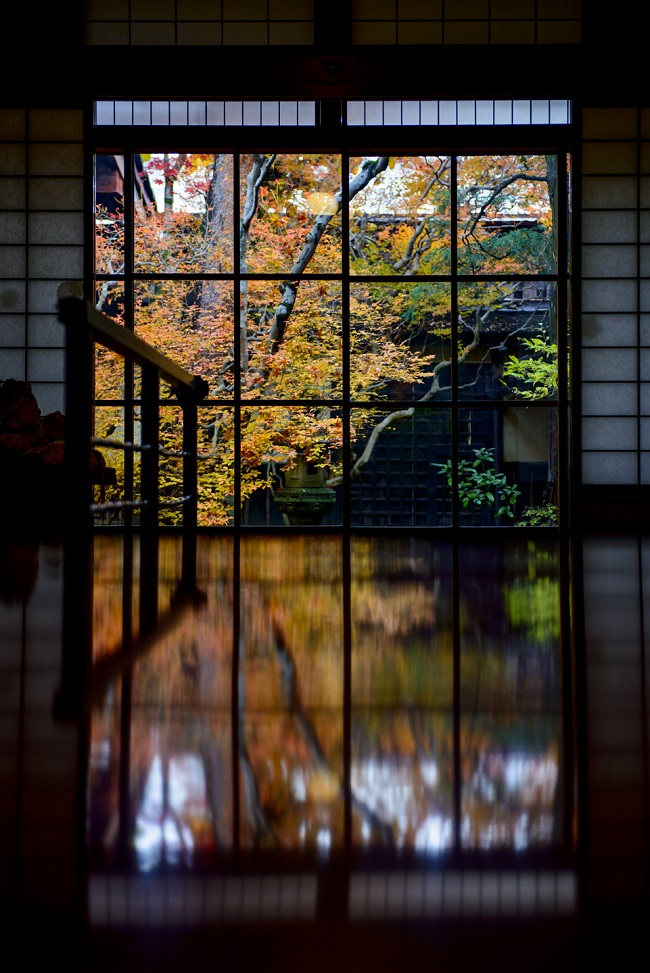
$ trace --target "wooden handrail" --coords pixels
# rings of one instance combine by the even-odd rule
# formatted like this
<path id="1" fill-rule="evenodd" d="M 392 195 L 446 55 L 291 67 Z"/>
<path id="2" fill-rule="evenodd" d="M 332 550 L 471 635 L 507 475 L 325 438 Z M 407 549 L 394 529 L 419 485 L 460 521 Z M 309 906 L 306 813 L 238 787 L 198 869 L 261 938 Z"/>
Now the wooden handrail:
<path id="1" fill-rule="evenodd" d="M 79 298 L 70 297 L 59 300 L 59 318 L 62 323 L 73 326 L 82 324 L 88 328 L 94 340 L 139 366 L 150 364 L 156 368 L 162 380 L 173 387 L 178 393 L 191 395 L 197 402 L 206 397 L 210 388 L 206 380 L 191 373 L 163 354 L 159 352 L 127 329 L 116 323 L 98 310 L 89 302 Z"/>
<path id="2" fill-rule="evenodd" d="M 92 657 L 93 517 L 89 455 L 93 433 L 92 425 L 94 346 L 100 344 L 142 369 L 141 418 L 143 443 L 151 448 L 142 451 L 141 481 L 140 560 L 140 627 L 139 648 L 155 639 L 159 623 L 158 609 L 159 411 L 159 380 L 173 387 L 183 414 L 183 531 L 181 591 L 187 596 L 196 597 L 197 491 L 197 404 L 208 395 L 209 385 L 204 379 L 191 373 L 79 297 L 60 297 L 59 302 L 59 319 L 66 327 L 66 474 L 65 513 L 64 628 L 61 688 L 55 700 L 55 711 L 59 719 L 78 718 L 83 712 L 83 700 L 92 683 Z M 126 509 L 133 505 L 128 497 L 122 502 Z M 131 633 L 125 631 L 125 643 L 130 644 Z"/>

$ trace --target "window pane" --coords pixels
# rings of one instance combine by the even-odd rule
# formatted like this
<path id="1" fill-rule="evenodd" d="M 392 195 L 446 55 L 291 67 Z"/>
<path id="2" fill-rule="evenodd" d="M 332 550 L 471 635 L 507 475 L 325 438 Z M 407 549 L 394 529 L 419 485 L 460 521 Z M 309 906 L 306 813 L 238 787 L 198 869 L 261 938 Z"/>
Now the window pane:
<path id="1" fill-rule="evenodd" d="M 125 410 L 115 405 L 112 406 L 96 406 L 94 410 L 94 435 L 102 444 L 97 446 L 94 455 L 91 477 L 93 482 L 93 502 L 102 505 L 106 503 L 116 503 L 126 498 L 125 481 L 125 451 L 119 447 L 126 438 L 124 422 Z M 122 514 L 118 509 L 111 512 L 101 511 L 95 515 L 95 522 L 104 525 L 122 523 Z"/>
<path id="2" fill-rule="evenodd" d="M 441 526 L 451 523 L 451 498 L 441 478 L 436 475 L 435 465 L 449 461 L 451 453 L 451 418 L 446 409 L 406 409 L 391 413 L 384 410 L 354 409 L 352 413 L 352 445 L 353 455 L 351 491 L 351 518 L 353 526 Z"/>
<path id="3" fill-rule="evenodd" d="M 143 156 L 143 176 L 147 181 L 151 204 L 135 206 L 135 271 L 141 273 L 179 273 L 192 274 L 233 272 L 232 240 L 233 236 L 233 159 L 232 155 L 166 153 Z"/>
<path id="4" fill-rule="evenodd" d="M 419 399 L 425 396 L 432 397 L 449 383 L 450 288 L 448 284 L 416 283 L 378 283 L 371 281 L 364 283 L 352 283 L 350 289 L 351 396 L 358 400 L 387 399 Z"/>
<path id="5" fill-rule="evenodd" d="M 245 338 L 242 342 L 241 359 L 244 398 L 321 399 L 340 398 L 342 369 L 341 322 L 341 286 L 339 281 L 325 280 L 316 281 L 302 280 L 299 285 L 292 282 L 262 281 L 242 281 L 242 305 L 247 309 Z M 281 322 L 276 309 L 280 288 L 285 301 L 291 301 L 290 320 L 288 326 Z"/>
<path id="6" fill-rule="evenodd" d="M 341 157 L 337 155 L 313 154 L 283 155 L 242 155 L 240 183 L 240 270 L 245 273 L 283 273 L 294 276 L 307 269 L 309 273 L 341 273 L 340 219 L 339 215 L 341 186 Z"/>
<path id="7" fill-rule="evenodd" d="M 469 526 L 523 526 L 534 513 L 540 527 L 557 522 L 557 435 L 555 411 L 550 409 L 512 409 L 504 410 L 488 409 L 461 410 L 459 417 L 459 459 L 455 471 L 450 461 L 439 467 L 439 474 L 451 491 L 454 473 L 458 484 L 458 507 L 461 524 Z"/>
<path id="8" fill-rule="evenodd" d="M 197 523 L 202 527 L 225 526 L 233 522 L 235 488 L 233 466 L 233 441 L 234 421 L 232 408 L 215 405 L 202 407 L 199 411 L 197 436 L 198 450 L 197 462 L 198 500 Z M 185 494 L 183 476 L 183 413 L 172 398 L 160 408 L 159 441 L 162 452 L 160 458 L 159 497 L 159 524 L 178 526 L 184 524 Z M 135 411 L 134 436 L 136 443 L 140 442 L 139 410 Z M 136 479 L 140 469 L 140 453 L 135 453 Z M 137 522 L 140 512 L 136 510 L 134 516 Z M 114 435 L 122 434 L 118 427 Z"/>
<path id="9" fill-rule="evenodd" d="M 550 282 L 533 280 L 510 281 L 460 283 L 458 288 L 459 326 L 458 378 L 460 399 L 501 399 L 524 400 L 555 399 L 558 393 L 556 284 Z"/>
<path id="10" fill-rule="evenodd" d="M 454 472 L 457 477 L 459 512 L 462 524 L 470 526 L 492 526 L 506 524 L 513 521 L 519 490 L 504 473 L 502 457 L 497 452 L 496 444 L 500 442 L 501 413 L 490 410 L 463 410 L 459 419 L 459 459 L 455 471 L 450 463 L 438 471 L 452 489 Z"/>
<path id="11" fill-rule="evenodd" d="M 95 395 L 97 399 L 122 399 L 124 395 L 124 385 L 125 363 L 123 357 L 100 345 L 95 345 Z"/>
<path id="12" fill-rule="evenodd" d="M 95 270 L 97 274 L 116 275 L 124 272 L 124 191 L 123 172 L 124 160 L 122 156 L 106 155 L 96 155 L 95 161 Z"/>
<path id="13" fill-rule="evenodd" d="M 463 273 L 553 273 L 556 266 L 556 253 L 554 209 L 557 204 L 557 160 L 555 156 L 523 156 L 474 156 L 458 159 L 458 221 L 459 243 L 458 268 Z"/>
<path id="14" fill-rule="evenodd" d="M 223 281 L 188 279 L 160 279 L 136 283 L 134 290 L 134 315 L 136 335 L 189 371 L 208 381 L 212 397 L 232 396 L 234 381 L 233 368 L 234 316 L 232 283 Z"/>
<path id="15" fill-rule="evenodd" d="M 242 410 L 240 467 L 243 523 L 310 525 L 341 523 L 335 487 L 340 483 L 341 413 L 325 406 L 312 408 L 264 406 Z"/>
<path id="16" fill-rule="evenodd" d="M 205 406 L 199 410 L 198 449 L 198 524 L 204 526 L 222 526 L 232 524 L 234 520 L 235 475 L 234 466 L 234 412 L 232 408 L 220 406 Z"/>
<path id="17" fill-rule="evenodd" d="M 450 269 L 450 158 L 435 156 L 395 157 L 355 157 L 350 160 L 350 269 L 353 274 L 383 275 L 449 274 Z M 377 175 L 369 181 L 368 176 L 376 171 Z"/>

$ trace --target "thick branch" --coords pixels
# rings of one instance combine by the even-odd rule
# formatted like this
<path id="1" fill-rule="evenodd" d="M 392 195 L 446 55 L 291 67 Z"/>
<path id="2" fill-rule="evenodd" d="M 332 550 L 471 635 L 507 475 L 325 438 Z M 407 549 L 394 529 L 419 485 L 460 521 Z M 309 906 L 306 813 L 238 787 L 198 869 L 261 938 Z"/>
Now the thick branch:
<path id="1" fill-rule="evenodd" d="M 283 299 L 278 305 L 274 314 L 269 335 L 272 352 L 276 352 L 282 341 L 286 328 L 287 322 L 295 303 L 297 283 L 295 279 L 303 273 L 311 260 L 322 237 L 330 221 L 340 212 L 343 201 L 343 187 L 334 197 L 335 205 L 329 212 L 318 214 L 304 244 L 288 275 L 291 281 L 283 285 Z M 365 162 L 355 177 L 348 184 L 348 199 L 351 200 L 374 179 L 377 175 L 388 167 L 389 157 L 387 156 Z"/>
<path id="2" fill-rule="evenodd" d="M 240 223 L 239 250 L 241 274 L 245 275 L 248 269 L 247 256 L 250 226 L 259 206 L 259 192 L 276 158 L 275 153 L 269 156 L 259 155 L 253 155 L 253 164 L 246 181 L 247 185 L 243 214 Z M 240 359 L 243 372 L 248 370 L 249 358 L 247 331 L 248 299 L 248 281 L 243 275 L 240 279 Z"/>
<path id="3" fill-rule="evenodd" d="M 373 429 L 361 455 L 357 457 L 350 470 L 350 478 L 356 479 L 371 459 L 381 435 L 386 429 L 405 419 L 412 418 L 416 409 L 413 406 L 393 411 L 386 415 Z M 469 326 L 472 331 L 472 339 L 458 356 L 458 364 L 462 364 L 474 349 L 478 347 L 480 340 L 481 328 L 490 313 L 488 309 L 483 316 L 477 315 L 475 326 Z M 437 363 L 434 368 L 429 389 L 416 401 L 421 402 L 430 401 L 440 389 L 439 377 L 442 372 L 450 368 L 451 363 L 448 359 Z M 341 484 L 343 477 L 339 475 L 327 481 L 328 487 L 334 487 Z"/>

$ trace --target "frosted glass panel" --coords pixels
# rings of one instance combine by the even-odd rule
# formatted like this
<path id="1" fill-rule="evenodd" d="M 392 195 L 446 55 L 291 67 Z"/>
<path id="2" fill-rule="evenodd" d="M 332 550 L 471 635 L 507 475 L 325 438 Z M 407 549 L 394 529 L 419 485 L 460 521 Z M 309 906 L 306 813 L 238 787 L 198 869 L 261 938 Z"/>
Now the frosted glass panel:
<path id="1" fill-rule="evenodd" d="M 492 124 L 494 120 L 494 103 L 490 101 L 476 101 L 476 124 Z"/>
<path id="2" fill-rule="evenodd" d="M 583 350 L 582 358 L 583 376 L 584 381 L 635 381 L 637 377 L 637 351 L 630 349 L 622 349 L 612 348 L 605 350 L 589 348 Z"/>
<path id="3" fill-rule="evenodd" d="M 456 102 L 443 101 L 439 103 L 439 120 L 441 125 L 454 125 L 457 123 L 456 106 Z"/>
<path id="4" fill-rule="evenodd" d="M 360 125 L 364 124 L 364 102 L 360 101 L 349 101 L 347 104 L 347 120 L 349 125 Z"/>
<path id="5" fill-rule="evenodd" d="M 615 280 L 609 281 L 585 280 L 582 284 L 582 299 L 584 311 L 637 311 L 637 286 L 635 281 L 621 281 Z"/>
<path id="6" fill-rule="evenodd" d="M 402 114 L 403 124 L 408 125 L 415 125 L 419 124 L 420 116 L 420 103 L 416 101 L 406 101 L 402 103 Z"/>
<path id="7" fill-rule="evenodd" d="M 584 450 L 598 450 L 604 447 L 619 450 L 632 450 L 637 448 L 637 422 L 635 418 L 600 417 L 596 418 L 584 418 L 582 425 L 582 442 Z"/>
<path id="8" fill-rule="evenodd" d="M 463 125 L 473 125 L 476 121 L 476 117 L 475 102 L 458 101 L 458 124 Z"/>
<path id="9" fill-rule="evenodd" d="M 194 124 L 203 125 L 206 123 L 206 102 L 190 102 L 188 114 L 189 124 L 196 125 Z"/>
<path id="10" fill-rule="evenodd" d="M 584 451 L 582 463 L 583 471 L 583 483 L 588 484 L 635 484 L 637 480 L 637 452 L 628 453 L 604 452 L 590 452 Z"/>
<path id="11" fill-rule="evenodd" d="M 279 118 L 279 107 L 277 102 L 262 102 L 261 109 L 261 125 L 274 125 L 278 124 Z"/>
<path id="12" fill-rule="evenodd" d="M 550 103 L 550 120 L 552 124 L 564 124 L 569 123 L 571 119 L 570 114 L 570 103 L 563 100 L 552 100 Z"/>
<path id="13" fill-rule="evenodd" d="M 243 107 L 243 125 L 259 125 L 261 120 L 261 107 L 260 103 L 252 103 L 244 102 Z"/>
<path id="14" fill-rule="evenodd" d="M 582 234 L 584 243 L 632 243 L 637 241 L 637 213 L 629 211 L 599 212 L 589 211 L 583 214 L 582 223 Z"/>
<path id="15" fill-rule="evenodd" d="M 513 101 L 513 120 L 514 124 L 530 124 L 531 120 L 531 105 L 530 101 L 518 100 Z"/>
<path id="16" fill-rule="evenodd" d="M 426 125 L 434 125 L 438 123 L 438 103 L 435 101 L 423 101 L 421 104 L 421 124 Z"/>
<path id="17" fill-rule="evenodd" d="M 97 102 L 95 108 L 95 124 L 100 125 L 112 125 L 114 122 L 114 104 L 111 102 Z"/>
<path id="18" fill-rule="evenodd" d="M 583 131 L 585 138 L 595 138 L 608 139 L 626 137 L 634 137 L 636 133 L 636 111 L 632 109 L 614 109 L 587 109 L 583 111 Z"/>
<path id="19" fill-rule="evenodd" d="M 636 345 L 637 337 L 637 322 L 636 315 L 630 314 L 594 314 L 582 314 L 582 340 L 583 346 L 603 346 Z"/>
<path id="20" fill-rule="evenodd" d="M 366 124 L 374 125 L 381 125 L 383 121 L 382 102 L 374 101 L 366 102 Z"/>
<path id="21" fill-rule="evenodd" d="M 584 173 L 610 173 L 618 175 L 636 172 L 636 143 L 585 143 L 583 150 L 582 168 Z"/>
<path id="22" fill-rule="evenodd" d="M 570 102 L 557 102 L 553 113 L 549 101 L 536 102 L 534 114 L 529 101 L 476 101 L 472 100 L 454 101 L 366 101 L 352 100 L 347 103 L 347 124 L 351 126 L 376 125 L 444 125 L 455 126 L 459 125 L 566 124 L 570 121 Z M 265 124 L 272 124 L 272 105 L 277 103 L 252 101 L 225 103 L 225 124 L 243 124 L 240 115 L 244 115 L 244 124 L 258 124 L 250 120 L 256 112 L 262 111 Z M 315 124 L 315 102 L 282 102 L 280 106 L 280 124 L 296 124 L 295 112 L 298 107 L 298 124 Z M 223 124 L 221 109 L 215 112 L 216 102 L 192 102 L 189 122 L 200 125 Z M 97 102 L 95 125 L 113 124 L 112 115 L 119 103 Z M 123 103 L 129 107 L 120 109 L 120 124 L 133 124 L 131 103 Z M 140 102 L 138 124 L 149 124 L 147 102 Z M 165 116 L 152 111 L 155 118 L 152 124 L 165 124 Z M 291 106 L 285 116 L 283 106 Z M 183 119 L 176 123 L 185 124 L 187 120 Z"/>
<path id="23" fill-rule="evenodd" d="M 138 101 L 133 104 L 133 121 L 135 125 L 146 124 L 150 124 L 150 103 Z"/>
<path id="24" fill-rule="evenodd" d="M 597 247 L 593 246 L 584 246 L 582 268 L 584 277 L 635 277 L 637 272 L 637 251 L 635 247 L 622 245 L 616 246 L 606 246 L 602 245 Z"/>
<path id="25" fill-rule="evenodd" d="M 632 208 L 636 207 L 637 199 L 637 187 L 635 179 L 627 177 L 619 177 L 585 176 L 582 180 L 583 207 L 587 209 L 591 208 L 604 209 Z"/>
<path id="26" fill-rule="evenodd" d="M 585 383 L 583 389 L 583 415 L 637 415 L 637 398 L 638 388 L 636 384 L 630 383 Z"/>

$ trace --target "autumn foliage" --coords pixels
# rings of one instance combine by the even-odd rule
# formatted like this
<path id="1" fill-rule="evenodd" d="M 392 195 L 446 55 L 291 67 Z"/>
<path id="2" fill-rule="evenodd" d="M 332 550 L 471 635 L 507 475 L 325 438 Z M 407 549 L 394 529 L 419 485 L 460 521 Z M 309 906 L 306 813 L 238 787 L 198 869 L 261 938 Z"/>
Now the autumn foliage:
<path id="1" fill-rule="evenodd" d="M 326 154 L 247 155 L 163 154 L 142 157 L 145 175 L 155 191 L 157 207 L 138 205 L 127 219 L 121 206 L 96 209 L 97 306 L 135 329 L 135 333 L 210 383 L 209 403 L 201 410 L 200 519 L 203 524 L 227 524 L 236 516 L 234 507 L 281 485 L 283 470 L 301 456 L 322 469 L 333 488 L 341 482 L 344 461 L 351 478 L 363 475 L 381 431 L 413 415 L 409 402 L 447 399 L 453 382 L 468 397 L 476 396 L 487 357 L 482 337 L 526 289 L 516 278 L 555 273 L 554 160 L 543 156 L 427 156 L 350 158 L 346 177 L 341 156 Z M 96 379 L 98 436 L 123 434 L 125 417 L 117 406 L 128 390 L 121 365 L 110 352 L 98 349 Z M 527 291 L 549 308 L 540 330 L 541 314 L 532 312 L 537 329 L 519 329 L 556 349 L 550 284 Z M 539 348 L 513 338 L 509 344 L 512 381 L 524 386 L 531 373 L 519 361 L 539 358 Z M 164 445 L 179 448 L 179 409 L 167 402 L 161 411 Z M 177 494 L 180 469 L 164 468 L 163 495 Z M 555 396 L 556 390 L 547 379 L 542 395 Z M 108 462 L 119 467 L 121 454 L 113 453 Z M 453 299 L 459 311 L 456 322 L 451 319 Z"/>

